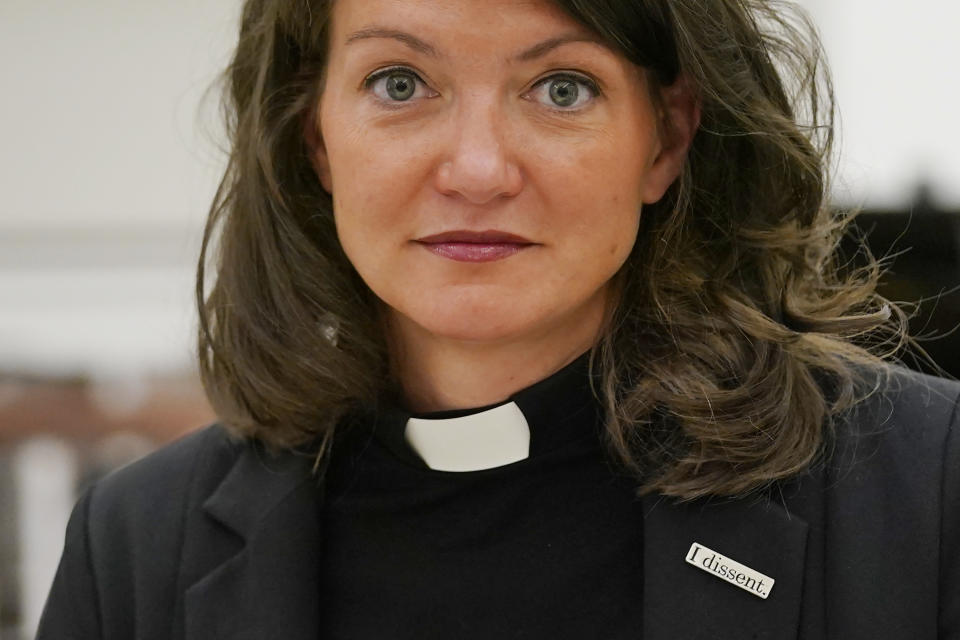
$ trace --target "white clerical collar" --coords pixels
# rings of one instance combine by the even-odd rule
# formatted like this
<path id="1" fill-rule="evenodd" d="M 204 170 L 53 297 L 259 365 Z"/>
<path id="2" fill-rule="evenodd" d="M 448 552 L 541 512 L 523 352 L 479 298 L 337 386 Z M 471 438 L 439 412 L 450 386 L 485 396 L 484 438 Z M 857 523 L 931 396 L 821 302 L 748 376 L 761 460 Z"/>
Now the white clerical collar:
<path id="1" fill-rule="evenodd" d="M 589 351 L 585 353 L 553 374 L 515 393 L 501 403 L 468 409 L 453 409 L 413 414 L 389 399 L 371 406 L 368 412 L 359 408 L 357 417 L 360 421 L 371 420 L 377 441 L 400 460 L 419 469 L 462 472 L 481 471 L 543 456 L 578 439 L 590 436 L 602 438 L 604 412 L 592 389 L 598 375 L 589 372 Z"/>
<path id="2" fill-rule="evenodd" d="M 497 467 L 527 459 L 530 449 L 530 428 L 524 415 L 517 404 L 513 401 L 472 414 L 451 418 L 409 418 L 403 435 L 406 441 L 432 470 L 459 472 L 483 470 Z"/>

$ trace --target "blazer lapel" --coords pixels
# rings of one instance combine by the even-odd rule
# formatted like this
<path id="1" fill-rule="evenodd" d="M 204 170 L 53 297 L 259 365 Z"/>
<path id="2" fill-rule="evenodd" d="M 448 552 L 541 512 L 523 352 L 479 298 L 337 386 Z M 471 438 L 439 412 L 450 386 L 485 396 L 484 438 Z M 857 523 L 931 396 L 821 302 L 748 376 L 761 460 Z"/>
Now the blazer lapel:
<path id="1" fill-rule="evenodd" d="M 245 447 L 230 472 L 202 506 L 206 514 L 239 538 L 240 545 L 215 545 L 229 550 L 225 559 L 186 589 L 184 610 L 186 640 L 283 638 L 287 640 L 315 640 L 318 631 L 319 619 L 318 566 L 320 541 L 317 486 L 310 471 L 311 459 L 287 453 L 271 458 L 255 445 Z"/>
<path id="2" fill-rule="evenodd" d="M 808 528 L 807 522 L 774 502 L 764 499 L 751 502 L 741 500 L 678 502 L 656 495 L 644 497 L 644 639 L 648 640 L 687 639 L 766 639 L 787 640 L 798 637 Z M 767 598 L 763 599 L 717 576 L 687 563 L 686 558 L 694 542 L 775 580 Z M 707 552 L 697 554 L 698 562 L 710 559 Z"/>

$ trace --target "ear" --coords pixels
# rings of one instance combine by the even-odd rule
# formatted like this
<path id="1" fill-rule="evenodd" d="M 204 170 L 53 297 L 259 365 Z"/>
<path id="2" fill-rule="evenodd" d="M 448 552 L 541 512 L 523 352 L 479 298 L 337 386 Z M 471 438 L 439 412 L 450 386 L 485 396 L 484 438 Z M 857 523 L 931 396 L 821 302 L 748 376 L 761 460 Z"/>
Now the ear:
<path id="1" fill-rule="evenodd" d="M 680 76 L 672 85 L 662 88 L 659 95 L 658 126 L 659 150 L 645 178 L 641 195 L 643 203 L 650 204 L 659 201 L 679 176 L 686 162 L 688 152 L 700 124 L 701 114 L 701 105 L 698 93 L 693 85 L 686 76 Z"/>
<path id="2" fill-rule="evenodd" d="M 315 106 L 305 113 L 303 119 L 303 134 L 314 171 L 325 191 L 332 194 L 332 181 L 329 160 L 320 129 L 319 106 Z"/>

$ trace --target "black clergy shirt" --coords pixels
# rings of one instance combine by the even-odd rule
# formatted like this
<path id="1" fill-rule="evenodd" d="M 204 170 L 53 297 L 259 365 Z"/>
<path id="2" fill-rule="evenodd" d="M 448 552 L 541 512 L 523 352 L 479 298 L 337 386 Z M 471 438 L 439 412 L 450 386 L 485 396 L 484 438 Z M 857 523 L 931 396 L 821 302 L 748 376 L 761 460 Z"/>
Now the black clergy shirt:
<path id="1" fill-rule="evenodd" d="M 590 392 L 586 353 L 555 374 L 513 395 L 507 402 L 516 402 L 530 430 L 528 458 L 488 469 L 450 472 L 431 469 L 403 437 L 410 415 L 393 404 L 368 412 L 334 448 L 322 514 L 323 545 L 320 570 L 321 639 L 392 638 L 428 639 L 557 638 L 640 638 L 642 605 L 642 509 L 634 494 L 635 482 L 607 461 L 601 442 L 601 408 Z M 506 403 L 477 408 L 412 416 L 439 420 L 479 414 Z"/>

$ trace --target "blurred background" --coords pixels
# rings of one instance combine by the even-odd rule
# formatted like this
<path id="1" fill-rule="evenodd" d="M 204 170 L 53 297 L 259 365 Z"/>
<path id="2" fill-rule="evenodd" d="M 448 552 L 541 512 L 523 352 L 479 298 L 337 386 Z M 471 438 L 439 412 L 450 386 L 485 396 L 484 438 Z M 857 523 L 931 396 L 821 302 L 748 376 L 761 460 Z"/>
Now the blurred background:
<path id="1" fill-rule="evenodd" d="M 240 0 L 169 0 L 160 3 L 113 0 L 1 0 L 0 5 L 0 287 L 0 640 L 32 638 L 60 554 L 67 515 L 80 490 L 96 477 L 212 420 L 193 369 L 193 276 L 206 210 L 224 164 L 216 95 L 206 91 L 228 59 L 237 24 Z M 908 6 L 859 0 L 803 0 L 819 25 L 833 68 L 841 114 L 839 176 L 832 195 L 836 206 L 864 208 L 860 224 L 876 254 L 898 253 L 882 286 L 889 298 L 910 301 L 928 299 L 913 322 L 914 333 L 946 336 L 922 344 L 949 373 L 960 374 L 956 340 L 948 334 L 960 323 L 960 297 L 953 291 L 960 283 L 960 135 L 953 123 L 960 96 L 954 65 L 960 56 L 956 33 L 960 10 L 937 0 L 915 0 Z"/>

